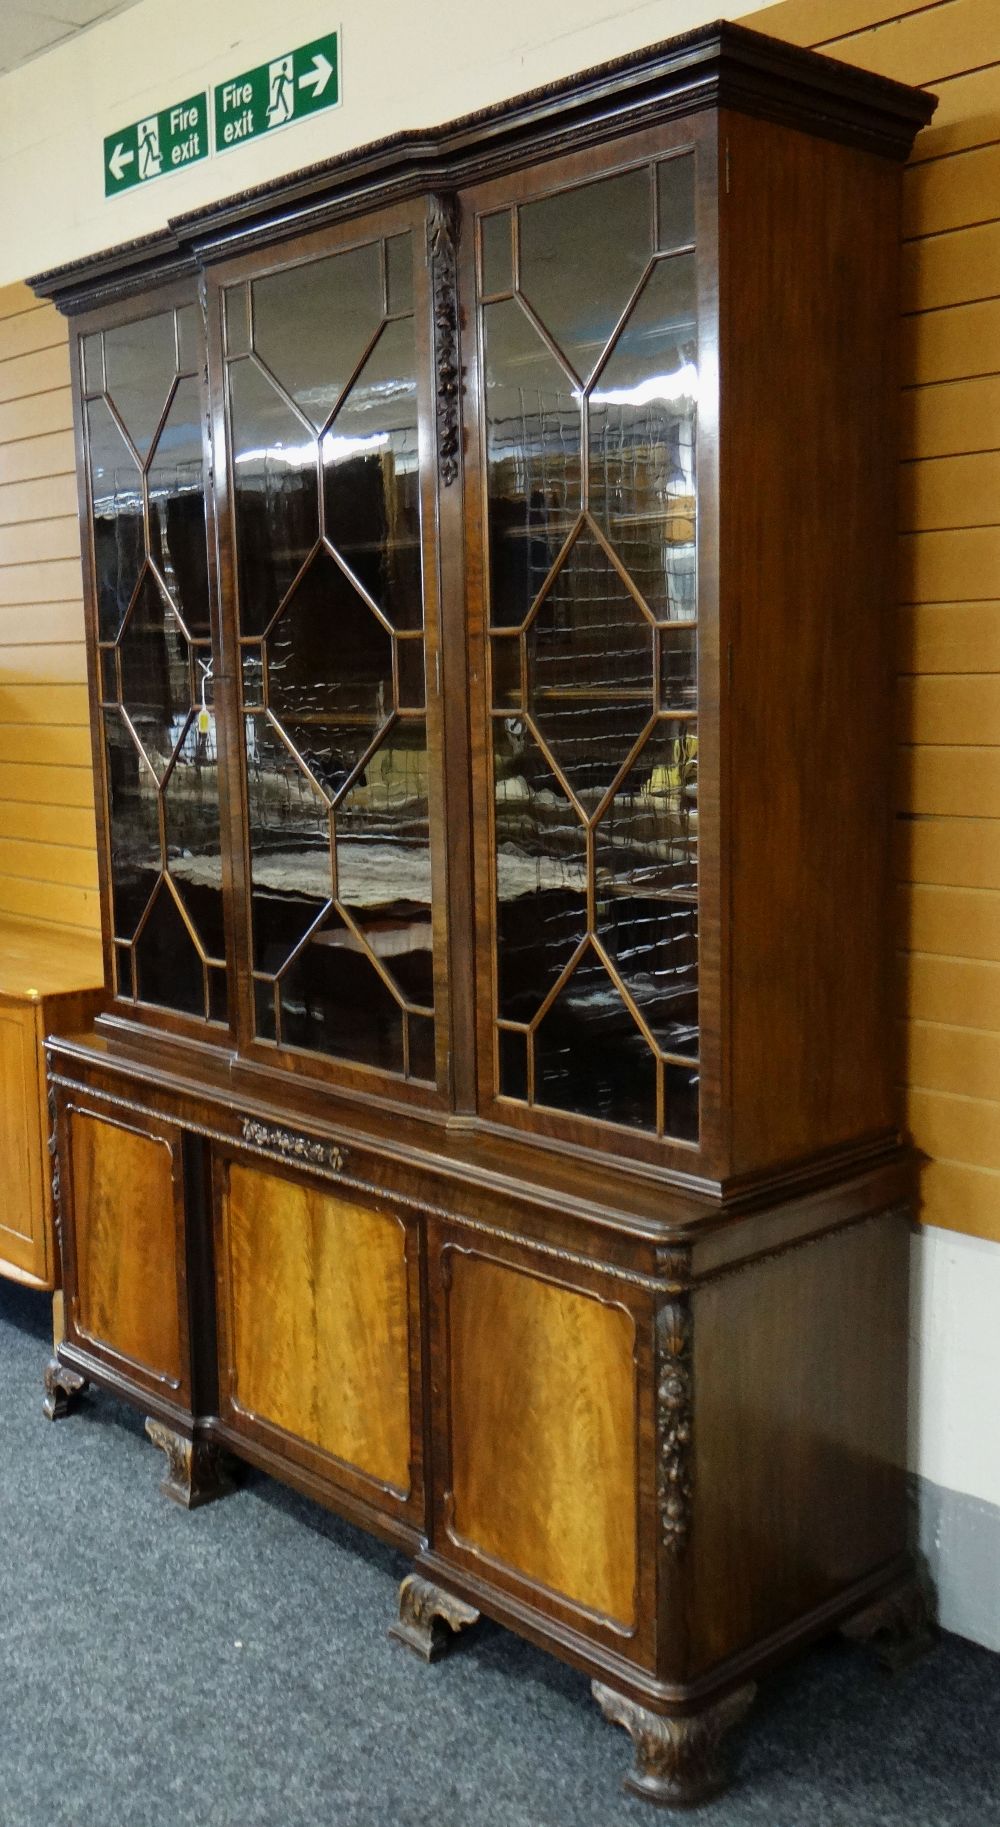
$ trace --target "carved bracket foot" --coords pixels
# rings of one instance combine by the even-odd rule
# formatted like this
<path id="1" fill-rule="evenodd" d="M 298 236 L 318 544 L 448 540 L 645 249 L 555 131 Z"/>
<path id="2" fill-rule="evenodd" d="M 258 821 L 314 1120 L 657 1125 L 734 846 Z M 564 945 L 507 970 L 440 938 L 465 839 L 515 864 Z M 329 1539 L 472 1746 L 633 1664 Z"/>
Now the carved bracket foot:
<path id="1" fill-rule="evenodd" d="M 187 1509 L 194 1509 L 229 1494 L 235 1488 L 230 1457 L 220 1448 L 209 1442 L 191 1440 L 178 1434 L 159 1421 L 149 1417 L 146 1422 L 146 1432 L 151 1441 L 166 1454 L 167 1470 L 160 1487 L 162 1494 Z"/>
<path id="2" fill-rule="evenodd" d="M 592 1693 L 608 1722 L 622 1726 L 632 1738 L 635 1754 L 635 1768 L 626 1776 L 624 1786 L 628 1791 L 662 1806 L 693 1807 L 718 1793 L 729 1781 L 720 1751 L 725 1734 L 744 1717 L 756 1693 L 754 1684 L 745 1685 L 697 1714 L 665 1716 L 656 1714 L 596 1681 L 592 1683 Z"/>
<path id="3" fill-rule="evenodd" d="M 44 1374 L 45 1397 L 43 1403 L 43 1412 L 48 1419 L 54 1421 L 63 1418 L 73 1412 L 79 1398 L 89 1387 L 88 1380 L 79 1373 L 64 1365 L 54 1356 L 46 1366 Z"/>
<path id="4" fill-rule="evenodd" d="M 841 1633 L 847 1640 L 864 1644 L 888 1672 L 896 1673 L 916 1660 L 933 1646 L 935 1639 L 934 1627 L 927 1592 L 919 1578 L 915 1577 L 842 1624 Z"/>
<path id="5" fill-rule="evenodd" d="M 444 1591 L 420 1575 L 410 1574 L 402 1583 L 399 1595 L 399 1619 L 390 1627 L 389 1635 L 428 1662 L 440 1659 L 450 1648 L 455 1634 L 476 1623 L 481 1615 L 472 1606 Z"/>

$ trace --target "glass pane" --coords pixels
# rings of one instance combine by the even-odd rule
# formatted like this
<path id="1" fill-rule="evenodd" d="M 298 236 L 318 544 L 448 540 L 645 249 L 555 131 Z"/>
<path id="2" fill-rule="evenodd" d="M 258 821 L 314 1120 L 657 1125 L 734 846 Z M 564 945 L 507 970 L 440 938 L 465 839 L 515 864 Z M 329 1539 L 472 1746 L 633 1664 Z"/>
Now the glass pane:
<path id="1" fill-rule="evenodd" d="M 482 267 L 482 290 L 484 296 L 508 294 L 513 290 L 512 243 L 512 213 L 508 211 L 484 217 L 481 223 Z"/>
<path id="2" fill-rule="evenodd" d="M 643 275 L 653 251 L 651 231 L 651 189 L 648 168 L 638 168 L 520 206 L 520 289 L 580 378 L 586 382 Z"/>
<path id="3" fill-rule="evenodd" d="M 695 231 L 694 155 L 689 153 L 661 162 L 657 168 L 659 247 L 664 252 L 693 244 Z"/>
<path id="4" fill-rule="evenodd" d="M 622 998 L 596 954 L 588 949 L 535 1033 L 535 1103 L 610 1122 L 656 1131 L 656 1058 Z"/>
<path id="5" fill-rule="evenodd" d="M 528 630 L 528 708 L 556 763 L 580 801 L 592 810 L 653 715 L 653 627 L 592 535 L 583 533 L 575 542 Z"/>
<path id="6" fill-rule="evenodd" d="M 486 306 L 486 423 L 489 507 L 491 623 L 509 627 L 523 622 L 576 520 L 581 504 L 581 436 L 579 400 L 573 385 L 514 299 Z"/>
<path id="7" fill-rule="evenodd" d="M 115 937 L 132 939 L 161 873 L 161 851 L 157 783 L 120 715 L 107 713 L 104 720 L 110 830 L 113 925 Z"/>
<path id="8" fill-rule="evenodd" d="M 421 628 L 422 608 L 416 364 L 412 319 L 388 324 L 322 441 L 327 536 L 392 623 L 403 630 Z"/>
<path id="9" fill-rule="evenodd" d="M 697 1142 L 699 1130 L 699 1073 L 669 1064 L 664 1067 L 665 1079 L 665 1130 L 667 1135 L 691 1142 Z"/>
<path id="10" fill-rule="evenodd" d="M 103 332 L 96 332 L 82 339 L 82 355 L 84 390 L 88 394 L 99 394 L 104 392 Z"/>
<path id="11" fill-rule="evenodd" d="M 144 558 L 144 534 L 141 478 L 132 456 L 104 400 L 98 399 L 86 405 L 95 561 L 96 585 L 100 639 L 116 638 L 137 582 Z"/>
<path id="12" fill-rule="evenodd" d="M 246 708 L 260 708 L 263 704 L 263 665 L 262 650 L 259 646 L 245 647 L 241 650 L 242 659 L 243 701 Z"/>
<path id="13" fill-rule="evenodd" d="M 155 435 L 176 371 L 175 325 L 173 311 L 105 331 L 106 390 L 139 454 L 144 459 Z"/>
<path id="14" fill-rule="evenodd" d="M 276 974 L 319 916 L 332 895 L 329 807 L 268 721 L 260 716 L 246 719 L 248 814 L 253 918 L 254 968 Z"/>
<path id="15" fill-rule="evenodd" d="M 277 989 L 276 984 L 271 980 L 254 982 L 255 1030 L 257 1038 L 272 1041 L 276 1040 L 276 1013 L 275 1009 Z"/>
<path id="16" fill-rule="evenodd" d="M 274 375 L 318 429 L 323 425 L 350 379 L 384 316 L 380 244 L 376 242 L 253 281 L 254 347 Z"/>
<path id="17" fill-rule="evenodd" d="M 195 637 L 207 638 L 210 633 L 200 387 L 196 378 L 184 378 L 178 385 L 147 472 L 151 554 L 188 631 Z"/>
<path id="18" fill-rule="evenodd" d="M 101 648 L 100 655 L 101 694 L 102 701 L 114 703 L 118 701 L 118 690 L 116 648 Z"/>
<path id="19" fill-rule="evenodd" d="M 229 369 L 233 460 L 232 479 L 239 581 L 240 621 L 243 634 L 262 634 L 319 536 L 316 447 L 297 418 L 255 363 L 241 360 Z"/>
<path id="20" fill-rule="evenodd" d="M 168 870 L 207 956 L 222 961 L 225 956 L 218 773 L 214 720 L 206 733 L 196 720 L 190 724 L 167 782 L 164 796 Z"/>
<path id="21" fill-rule="evenodd" d="M 193 704 L 190 649 L 177 617 L 148 569 L 120 642 L 123 705 L 156 778 L 162 780 L 170 759 L 184 732 Z"/>
<path id="22" fill-rule="evenodd" d="M 520 637 L 508 638 L 495 637 L 491 643 L 492 685 L 492 702 L 498 708 L 524 709 L 524 686 L 522 674 Z"/>
<path id="23" fill-rule="evenodd" d="M 342 920 L 334 912 L 281 979 L 280 987 L 282 1038 L 286 1045 L 324 1053 L 397 1074 L 403 1073 L 403 1015 L 399 1005 Z"/>
<path id="24" fill-rule="evenodd" d="M 363 749 L 393 708 L 391 635 L 329 554 L 321 550 L 300 579 L 265 643 L 268 662 L 269 705 L 282 723 L 309 720 L 356 723 Z"/>
<path id="25" fill-rule="evenodd" d="M 694 617 L 696 610 L 695 485 L 695 423 L 697 388 L 697 336 L 694 256 L 681 256 L 657 264 L 597 381 L 590 400 L 590 504 L 654 615 L 663 619 Z"/>
<path id="26" fill-rule="evenodd" d="M 664 628 L 660 635 L 660 676 L 661 708 L 666 709 L 694 709 L 697 699 L 697 631 L 693 626 L 689 628 Z"/>
<path id="27" fill-rule="evenodd" d="M 523 1101 L 527 1101 L 527 1054 L 528 1038 L 523 1032 L 499 1030 L 499 1087 L 501 1095 Z"/>
<path id="28" fill-rule="evenodd" d="M 410 312 L 413 308 L 413 259 L 411 234 L 407 233 L 391 237 L 386 244 L 388 309 L 391 314 Z"/>
<path id="29" fill-rule="evenodd" d="M 178 355 L 178 373 L 197 375 L 203 364 L 203 358 L 199 333 L 198 312 L 194 305 L 187 305 L 178 308 L 176 312 L 177 345 Z"/>
<path id="30" fill-rule="evenodd" d="M 120 996 L 131 1000 L 133 996 L 133 977 L 131 948 L 116 945 L 114 954 L 116 967 L 116 993 Z"/>
<path id="31" fill-rule="evenodd" d="M 336 813 L 337 902 L 349 912 L 371 956 L 379 961 L 405 1001 L 430 1011 L 434 1006 L 432 909 L 426 733 L 421 722 L 398 723 L 387 736 Z"/>
<path id="32" fill-rule="evenodd" d="M 226 350 L 229 357 L 243 355 L 249 352 L 250 344 L 248 288 L 244 283 L 227 289 L 224 295 L 225 303 L 225 322 Z"/>
<path id="33" fill-rule="evenodd" d="M 586 840 L 584 828 L 524 723 L 519 719 L 494 719 L 495 828 L 497 884 L 497 969 L 499 1012 L 504 1019 L 529 1022 L 571 957 L 586 932 Z"/>
<path id="34" fill-rule="evenodd" d="M 411 709 L 423 709 L 425 701 L 424 650 L 422 641 L 402 640 L 397 643 L 399 690 L 399 703 L 401 707 Z"/>
<path id="35" fill-rule="evenodd" d="M 135 944 L 137 982 L 136 990 L 139 1000 L 197 1016 L 206 1016 L 205 983 L 203 966 L 176 904 L 164 882 L 158 892 L 150 914 Z"/>
<path id="36" fill-rule="evenodd" d="M 407 1017 L 409 1030 L 409 1077 L 433 1083 L 436 1077 L 435 1037 L 434 1023 L 431 1018 L 413 1015 Z"/>

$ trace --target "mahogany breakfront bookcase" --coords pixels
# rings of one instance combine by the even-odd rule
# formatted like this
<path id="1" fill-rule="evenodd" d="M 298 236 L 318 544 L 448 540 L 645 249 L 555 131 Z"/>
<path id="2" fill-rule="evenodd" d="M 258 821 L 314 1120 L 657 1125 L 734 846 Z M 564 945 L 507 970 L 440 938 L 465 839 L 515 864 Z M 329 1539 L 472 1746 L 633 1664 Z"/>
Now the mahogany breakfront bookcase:
<path id="1" fill-rule="evenodd" d="M 932 98 L 730 26 L 716 26 L 440 130 L 395 138 L 186 218 L 147 240 L 34 281 L 72 316 L 109 1012 L 50 1051 L 67 1327 L 46 1381 L 51 1415 L 92 1382 L 140 1405 L 168 1463 L 166 1493 L 190 1505 L 220 1494 L 242 1457 L 413 1554 L 395 1634 L 429 1657 L 482 1610 L 579 1667 L 637 1747 L 632 1786 L 658 1801 L 695 1801 L 719 1783 L 719 1742 L 765 1667 L 830 1628 L 899 1634 L 918 1620 L 905 1535 L 903 1471 L 908 1159 L 894 1123 L 887 981 L 893 398 L 899 169 Z"/>

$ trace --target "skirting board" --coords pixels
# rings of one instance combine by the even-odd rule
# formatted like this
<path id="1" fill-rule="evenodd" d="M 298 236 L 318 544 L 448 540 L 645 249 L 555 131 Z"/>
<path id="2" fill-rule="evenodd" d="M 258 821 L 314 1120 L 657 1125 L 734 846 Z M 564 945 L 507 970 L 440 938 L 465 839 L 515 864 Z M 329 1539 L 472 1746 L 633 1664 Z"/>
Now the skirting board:
<path id="1" fill-rule="evenodd" d="M 944 1488 L 924 1478 L 912 1477 L 911 1492 L 917 1515 L 917 1533 L 920 1551 L 936 1591 L 938 1620 L 943 1628 L 994 1651 L 1000 1651 L 1000 1507 L 972 1496 Z"/>

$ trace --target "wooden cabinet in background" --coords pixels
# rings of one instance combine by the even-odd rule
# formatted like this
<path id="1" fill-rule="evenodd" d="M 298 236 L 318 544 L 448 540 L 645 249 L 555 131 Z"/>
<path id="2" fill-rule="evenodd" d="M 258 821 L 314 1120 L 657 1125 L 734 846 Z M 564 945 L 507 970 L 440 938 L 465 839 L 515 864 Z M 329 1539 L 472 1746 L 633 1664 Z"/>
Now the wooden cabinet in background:
<path id="1" fill-rule="evenodd" d="M 584 1670 L 604 1711 L 636 1739 L 635 1792 L 669 1804 L 699 1802 L 720 1784 L 719 1744 L 766 1668 L 827 1630 L 901 1630 L 916 1617 L 905 1491 L 908 1150 L 895 1125 L 890 1010 L 889 744 L 899 173 L 931 98 L 730 26 L 714 27 L 436 132 L 388 142 L 173 223 L 167 232 L 35 282 L 71 315 L 109 1007 L 91 1034 L 53 1044 L 67 1272 L 67 1331 L 48 1376 L 55 1409 L 89 1379 L 144 1408 L 181 1502 L 220 1493 L 225 1452 L 284 1478 L 412 1555 L 394 1634 L 429 1658 L 482 1611 Z"/>
<path id="2" fill-rule="evenodd" d="M 45 1035 L 72 1032 L 89 1026 L 105 1003 L 100 940 L 10 919 L 0 920 L 0 1273 L 41 1289 L 57 1289 L 59 1274 L 54 1232 L 44 1049 Z"/>

